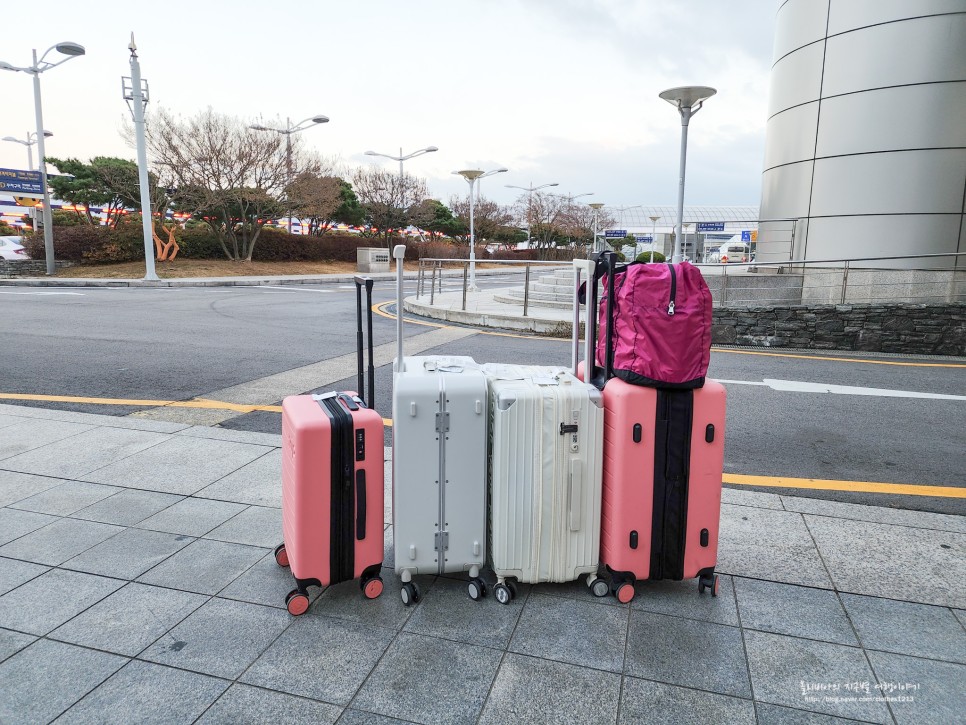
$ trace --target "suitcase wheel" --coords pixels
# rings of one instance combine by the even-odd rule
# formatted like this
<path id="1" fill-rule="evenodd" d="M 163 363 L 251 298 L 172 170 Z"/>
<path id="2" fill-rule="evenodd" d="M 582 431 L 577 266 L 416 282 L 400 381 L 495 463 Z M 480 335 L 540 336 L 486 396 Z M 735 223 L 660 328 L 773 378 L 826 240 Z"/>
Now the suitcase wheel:
<path id="1" fill-rule="evenodd" d="M 367 580 L 364 582 L 363 589 L 364 596 L 368 599 L 374 599 L 380 596 L 384 588 L 383 580 L 378 576 Z"/>
<path id="2" fill-rule="evenodd" d="M 515 598 L 516 594 L 515 586 L 508 580 L 505 582 L 497 584 L 494 589 L 494 595 L 497 601 L 502 604 L 507 605 Z"/>
<path id="3" fill-rule="evenodd" d="M 635 594 L 634 584 L 628 582 L 622 582 L 617 588 L 615 594 L 616 597 L 620 602 L 625 604 L 630 602 L 633 598 Z"/>
<path id="4" fill-rule="evenodd" d="M 294 616 L 298 616 L 305 613 L 309 606 L 309 599 L 307 594 L 303 593 L 296 589 L 289 593 L 286 598 L 286 607 L 290 614 Z"/>
<path id="5" fill-rule="evenodd" d="M 712 597 L 717 597 L 719 589 L 719 578 L 717 574 L 713 574 L 709 576 L 703 576 L 699 578 L 699 593 L 703 594 L 706 588 L 710 589 Z"/>
<path id="6" fill-rule="evenodd" d="M 284 542 L 275 548 L 274 552 L 275 560 L 280 567 L 289 567 L 290 563 Z"/>
<path id="7" fill-rule="evenodd" d="M 484 581 L 478 577 L 468 581 L 468 596 L 474 601 L 479 601 L 486 596 L 487 590 Z"/>
<path id="8" fill-rule="evenodd" d="M 610 587 L 608 583 L 605 579 L 597 579 L 592 582 L 591 589 L 594 596 L 600 598 L 606 597 L 610 592 Z"/>
<path id="9" fill-rule="evenodd" d="M 403 604 L 406 606 L 420 602 L 420 595 L 418 587 L 413 582 L 403 583 L 400 593 Z"/>

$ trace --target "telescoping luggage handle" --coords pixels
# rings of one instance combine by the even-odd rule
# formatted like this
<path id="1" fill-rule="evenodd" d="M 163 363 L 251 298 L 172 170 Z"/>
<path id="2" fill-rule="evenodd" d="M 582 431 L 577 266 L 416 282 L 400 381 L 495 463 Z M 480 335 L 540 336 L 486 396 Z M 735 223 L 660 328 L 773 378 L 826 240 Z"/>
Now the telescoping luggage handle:
<path id="1" fill-rule="evenodd" d="M 586 306 L 584 370 L 584 382 L 592 383 L 601 388 L 613 374 L 613 323 L 614 277 L 612 272 L 616 265 L 616 254 L 612 252 L 604 252 L 592 255 L 591 259 L 573 259 L 575 271 L 573 353 L 574 375 L 577 370 L 579 342 L 579 302 L 581 283 L 581 271 L 586 275 Z M 605 335 L 606 351 L 602 369 L 596 366 L 596 356 L 598 325 L 597 315 L 598 309 L 597 282 L 600 275 L 605 269 L 607 273 L 607 323 Z M 602 377 L 598 379 L 598 372 Z"/>
<path id="2" fill-rule="evenodd" d="M 396 261 L 397 283 L 397 302 L 396 309 L 397 343 L 397 352 L 395 368 L 395 372 L 399 373 L 404 371 L 403 354 L 403 321 L 402 317 L 403 311 L 403 262 L 406 250 L 406 245 L 396 245 L 393 249 L 393 256 Z"/>
<path id="3" fill-rule="evenodd" d="M 373 330 L 372 299 L 373 280 L 367 277 L 353 276 L 356 287 L 357 307 L 357 376 L 359 393 L 360 397 L 370 409 L 374 409 L 374 370 L 372 328 Z M 366 396 L 363 371 L 364 365 L 363 352 L 362 293 L 363 286 L 366 291 L 367 329 L 368 349 L 368 399 Z"/>

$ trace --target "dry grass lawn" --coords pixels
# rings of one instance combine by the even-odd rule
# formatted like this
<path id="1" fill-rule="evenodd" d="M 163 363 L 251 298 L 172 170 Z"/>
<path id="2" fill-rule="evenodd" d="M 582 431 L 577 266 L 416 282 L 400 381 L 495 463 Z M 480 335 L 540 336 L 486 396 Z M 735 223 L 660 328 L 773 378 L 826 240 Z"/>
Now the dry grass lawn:
<path id="1" fill-rule="evenodd" d="M 345 273 L 352 274 L 356 272 L 356 264 L 352 262 L 331 261 L 311 262 L 235 262 L 227 260 L 210 260 L 176 259 L 170 262 L 155 262 L 157 276 L 163 279 L 201 277 L 308 275 Z M 145 266 L 143 262 L 127 262 L 113 264 L 81 265 L 58 271 L 56 276 L 62 278 L 90 278 L 135 279 L 144 278 Z"/>

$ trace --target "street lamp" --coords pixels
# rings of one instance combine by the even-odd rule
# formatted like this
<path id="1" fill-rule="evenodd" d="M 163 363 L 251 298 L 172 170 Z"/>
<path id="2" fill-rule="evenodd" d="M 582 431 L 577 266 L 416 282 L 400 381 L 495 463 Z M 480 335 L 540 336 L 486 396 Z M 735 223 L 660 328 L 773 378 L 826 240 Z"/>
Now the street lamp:
<path id="1" fill-rule="evenodd" d="M 497 173 L 503 173 L 509 170 L 504 167 L 485 172 L 477 169 L 471 169 L 451 172 L 464 177 L 470 186 L 469 198 L 470 204 L 470 260 L 469 269 L 470 273 L 469 288 L 470 291 L 478 291 L 475 281 L 475 239 L 474 216 L 474 186 L 478 180 Z"/>
<path id="2" fill-rule="evenodd" d="M 7 136 L 2 139 L 4 141 L 17 143 L 26 147 L 28 152 L 28 170 L 34 171 L 33 161 L 32 146 L 37 143 L 37 136 L 36 132 L 28 131 L 26 140 L 19 139 L 12 136 Z M 32 221 L 33 231 L 36 232 L 38 225 L 36 211 L 36 207 L 30 207 L 29 212 Z M 43 133 L 44 137 L 49 137 L 53 136 L 52 132 L 45 130 Z"/>
<path id="3" fill-rule="evenodd" d="M 598 225 L 599 211 L 604 205 L 603 203 L 595 202 L 589 204 L 590 208 L 593 209 L 594 216 L 593 217 L 593 241 L 590 252 L 598 252 Z"/>
<path id="4" fill-rule="evenodd" d="M 51 276 L 56 270 L 54 257 L 52 219 L 46 169 L 44 137 L 46 136 L 43 123 L 40 84 L 39 78 L 40 74 L 86 52 L 84 47 L 76 43 L 65 41 L 48 48 L 38 59 L 36 48 L 32 50 L 33 65 L 20 67 L 0 60 L 0 70 L 7 70 L 15 72 L 24 72 L 33 76 L 36 124 L 36 142 L 38 146 L 38 164 L 41 176 L 43 199 L 43 217 L 46 264 L 46 273 Z M 54 63 L 44 60 L 53 49 L 66 57 Z"/>
<path id="5" fill-rule="evenodd" d="M 569 216 L 573 207 L 573 201 L 578 198 L 593 195 L 593 192 L 588 192 L 575 195 L 567 195 L 568 203 L 567 212 Z M 568 229 L 568 246 L 571 242 L 571 232 L 573 229 L 573 225 L 571 222 Z M 572 217 L 568 221 L 572 222 L 573 221 Z"/>
<path id="6" fill-rule="evenodd" d="M 405 179 L 404 175 L 403 162 L 421 155 L 438 151 L 437 146 L 429 146 L 404 155 L 401 146 L 399 156 L 394 156 L 369 150 L 363 153 L 369 156 L 374 156 L 387 158 L 399 162 L 400 198 L 401 207 L 402 205 Z"/>
<path id="7" fill-rule="evenodd" d="M 266 131 L 275 132 L 286 136 L 286 167 L 289 184 L 293 181 L 292 162 L 292 153 L 291 136 L 296 133 L 303 131 L 311 127 L 315 124 L 323 124 L 329 122 L 329 118 L 324 115 L 318 114 L 307 118 L 294 125 L 291 124 L 290 117 L 286 117 L 286 127 L 282 128 L 268 127 L 260 124 L 250 125 L 249 128 L 256 131 Z M 288 220 L 288 230 L 290 234 L 293 233 L 293 220 L 290 209 Z"/>
<path id="8" fill-rule="evenodd" d="M 680 162 L 678 208 L 674 252 L 672 258 L 673 263 L 681 262 L 683 213 L 688 126 L 690 118 L 700 110 L 704 101 L 716 94 L 716 89 L 702 86 L 686 86 L 666 90 L 659 94 L 659 97 L 676 106 L 681 117 L 682 128 Z"/>
<path id="9" fill-rule="evenodd" d="M 652 222 L 652 231 L 651 246 L 650 263 L 653 263 L 653 258 L 654 246 L 656 243 L 656 222 L 662 218 L 657 215 L 649 216 L 649 218 Z"/>
<path id="10" fill-rule="evenodd" d="M 523 190 L 528 192 L 527 219 L 527 248 L 530 249 L 531 237 L 532 192 L 546 188 L 559 186 L 559 183 L 548 183 L 535 187 L 530 183 L 529 187 L 524 187 L 512 185 L 504 185 L 508 188 Z"/>

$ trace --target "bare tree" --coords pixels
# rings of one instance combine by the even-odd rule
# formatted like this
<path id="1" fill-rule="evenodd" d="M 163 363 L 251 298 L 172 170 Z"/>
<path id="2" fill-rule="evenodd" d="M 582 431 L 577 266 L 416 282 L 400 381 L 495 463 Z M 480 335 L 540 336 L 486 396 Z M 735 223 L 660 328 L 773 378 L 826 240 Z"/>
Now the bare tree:
<path id="1" fill-rule="evenodd" d="M 369 234 L 383 237 L 388 245 L 394 231 L 399 231 L 410 224 L 409 210 L 418 206 L 428 195 L 428 190 L 423 180 L 407 174 L 402 176 L 374 167 L 359 167 L 352 174 L 352 184 L 356 195 L 366 211 L 366 221 L 373 229 Z"/>
<path id="2" fill-rule="evenodd" d="M 240 119 L 217 113 L 210 109 L 185 120 L 159 108 L 147 124 L 147 140 L 154 164 L 163 185 L 176 188 L 171 198 L 175 207 L 204 220 L 217 235 L 226 257 L 236 261 L 249 261 L 262 228 L 269 221 L 282 215 L 288 206 L 283 195 L 290 178 L 284 141 L 278 135 L 256 132 Z M 317 170 L 319 161 L 304 152 L 297 136 L 292 139 L 292 175 Z"/>
<path id="3" fill-rule="evenodd" d="M 512 209 L 481 196 L 474 202 L 474 231 L 477 244 L 493 238 L 504 228 L 513 224 L 515 217 Z M 466 233 L 453 237 L 457 242 L 463 245 L 469 245 L 469 196 L 462 197 L 454 195 L 450 200 L 450 207 L 455 217 L 465 225 Z"/>

